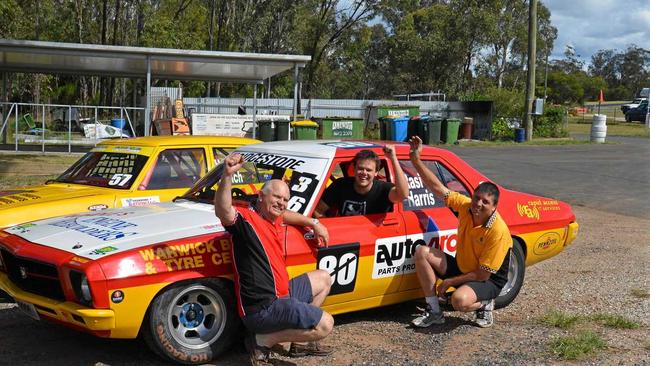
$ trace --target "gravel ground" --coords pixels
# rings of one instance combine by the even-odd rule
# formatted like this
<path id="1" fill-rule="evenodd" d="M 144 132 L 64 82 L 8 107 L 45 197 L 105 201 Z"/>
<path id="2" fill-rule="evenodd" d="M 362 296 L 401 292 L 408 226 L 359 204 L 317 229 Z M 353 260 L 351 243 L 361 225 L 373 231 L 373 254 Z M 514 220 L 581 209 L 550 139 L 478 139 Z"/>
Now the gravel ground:
<path id="1" fill-rule="evenodd" d="M 635 297 L 632 290 L 650 292 L 650 220 L 607 213 L 589 208 L 573 206 L 581 226 L 578 238 L 564 253 L 527 269 L 525 284 L 516 301 L 506 308 L 495 312 L 496 322 L 492 328 L 482 329 L 474 326 L 470 315 L 450 311 L 445 325 L 422 330 L 408 327 L 416 306 L 415 302 L 337 316 L 334 332 L 325 342 L 337 349 L 331 356 L 291 359 L 277 355 L 272 359 L 275 365 L 519 365 L 525 364 L 650 365 L 650 298 Z M 98 339 L 53 325 L 34 322 L 20 315 L 16 309 L 6 305 L 0 312 L 0 343 L 3 349 L 0 364 L 109 365 L 160 365 L 160 361 L 146 349 L 142 342 Z M 551 353 L 547 344 L 553 337 L 574 334 L 581 329 L 590 329 L 599 334 L 607 343 L 607 348 L 578 361 L 564 361 Z M 631 330 L 611 329 L 594 322 L 584 322 L 569 330 L 550 327 L 538 321 L 551 307 L 572 314 L 617 314 L 638 322 L 641 327 Z M 242 365 L 248 360 L 240 344 L 230 353 L 213 364 L 219 365 Z"/>

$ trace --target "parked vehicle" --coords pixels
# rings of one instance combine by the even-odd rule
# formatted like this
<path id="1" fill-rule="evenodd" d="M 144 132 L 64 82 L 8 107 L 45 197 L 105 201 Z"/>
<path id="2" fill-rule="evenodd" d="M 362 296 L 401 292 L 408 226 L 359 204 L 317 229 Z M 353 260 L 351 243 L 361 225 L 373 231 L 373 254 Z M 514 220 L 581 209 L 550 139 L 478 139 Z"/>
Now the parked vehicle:
<path id="1" fill-rule="evenodd" d="M 181 197 L 172 202 L 63 216 L 19 225 L 0 231 L 0 288 L 12 296 L 32 318 L 52 320 L 69 327 L 107 338 L 135 338 L 141 333 L 152 350 L 167 359 L 186 364 L 206 363 L 227 350 L 236 337 L 240 324 L 237 313 L 232 280 L 233 273 L 230 237 L 214 214 L 213 197 L 223 166 L 218 166 Z M 456 252 L 458 218 L 443 202 L 426 189 L 408 157 L 409 145 L 396 144 L 396 154 L 409 183 L 409 198 L 394 205 L 390 213 L 323 218 L 319 221 L 329 229 L 330 247 L 316 248 L 313 232 L 289 226 L 284 227 L 287 270 L 292 277 L 316 268 L 327 270 L 332 275 L 333 285 L 324 305 L 325 311 L 336 314 L 404 302 L 423 296 L 415 274 L 414 253 L 418 245 L 435 246 L 454 256 Z M 253 202 L 257 196 L 250 193 L 271 177 L 288 181 L 291 193 L 288 209 L 311 216 L 326 186 L 336 178 L 353 174 L 352 159 L 360 149 L 372 149 L 383 159 L 378 178 L 394 182 L 395 168 L 382 152 L 383 143 L 355 141 L 295 141 L 290 144 L 277 142 L 243 146 L 237 149 L 247 161 L 233 178 L 233 195 L 242 204 Z M 509 226 L 514 242 L 508 281 L 497 300 L 497 307 L 506 306 L 515 299 L 523 284 L 525 267 L 555 256 L 564 250 L 577 237 L 578 225 L 570 206 L 557 200 L 514 191 L 501 187 L 499 212 Z M 486 177 L 448 150 L 425 146 L 420 157 L 449 188 L 467 195 Z"/>
<path id="2" fill-rule="evenodd" d="M 631 103 L 625 104 L 620 107 L 622 112 L 625 114 L 631 109 L 638 107 L 640 103 L 645 99 L 642 98 L 635 98 Z"/>
<path id="3" fill-rule="evenodd" d="M 641 102 L 638 107 L 628 110 L 625 116 L 625 120 L 628 122 L 638 121 L 643 123 L 645 122 L 648 109 L 648 100 L 646 99 Z"/>
<path id="4" fill-rule="evenodd" d="M 55 216 L 80 212 L 97 211 L 115 207 L 128 207 L 168 201 L 182 194 L 210 169 L 219 163 L 229 152 L 242 145 L 256 143 L 261 141 L 245 138 L 198 136 L 175 136 L 171 137 L 145 137 L 129 139 L 116 139 L 103 141 L 75 163 L 57 178 L 42 185 L 23 188 L 0 191 L 0 228 Z"/>

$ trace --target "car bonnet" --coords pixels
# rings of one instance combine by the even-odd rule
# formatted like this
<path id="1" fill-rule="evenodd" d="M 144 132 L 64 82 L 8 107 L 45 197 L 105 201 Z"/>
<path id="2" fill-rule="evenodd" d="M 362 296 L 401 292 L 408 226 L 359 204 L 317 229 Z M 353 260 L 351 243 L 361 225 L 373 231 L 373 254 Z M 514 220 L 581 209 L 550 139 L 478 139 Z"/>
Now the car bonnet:
<path id="1" fill-rule="evenodd" d="M 171 202 L 155 205 L 105 210 L 105 211 L 64 216 L 22 224 L 5 229 L 7 233 L 13 234 L 33 243 L 69 252 L 75 255 L 94 259 L 166 241 L 223 231 L 223 227 L 215 216 L 213 206 L 183 200 L 179 202 Z"/>

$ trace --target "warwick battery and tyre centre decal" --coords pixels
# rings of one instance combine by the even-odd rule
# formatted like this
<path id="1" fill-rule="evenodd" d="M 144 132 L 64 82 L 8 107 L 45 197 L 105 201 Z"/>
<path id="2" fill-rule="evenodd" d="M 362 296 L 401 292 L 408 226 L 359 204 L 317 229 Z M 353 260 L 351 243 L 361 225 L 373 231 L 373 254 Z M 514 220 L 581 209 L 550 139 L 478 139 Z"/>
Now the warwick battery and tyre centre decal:
<path id="1" fill-rule="evenodd" d="M 451 230 L 431 231 L 405 236 L 400 236 L 378 239 L 375 244 L 375 257 L 373 267 L 372 278 L 377 279 L 411 273 L 415 272 L 414 256 L 417 245 L 425 245 L 438 248 L 449 254 L 454 255 L 456 250 L 457 232 L 456 228 Z"/>
<path id="2" fill-rule="evenodd" d="M 360 243 L 354 243 L 331 246 L 327 248 L 320 248 L 318 252 L 317 263 L 317 268 L 325 270 L 332 276 L 332 286 L 329 295 L 351 292 L 354 291 L 358 268 Z"/>

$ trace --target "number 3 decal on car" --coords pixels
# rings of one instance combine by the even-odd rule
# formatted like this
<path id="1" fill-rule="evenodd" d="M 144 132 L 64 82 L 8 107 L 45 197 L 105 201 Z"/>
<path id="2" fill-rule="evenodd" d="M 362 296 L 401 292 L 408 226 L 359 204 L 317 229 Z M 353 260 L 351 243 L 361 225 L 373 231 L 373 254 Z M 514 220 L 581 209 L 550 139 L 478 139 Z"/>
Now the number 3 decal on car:
<path id="1" fill-rule="evenodd" d="M 358 269 L 360 243 L 352 243 L 341 245 L 331 246 L 327 248 L 320 248 L 318 252 L 317 264 L 317 268 L 325 270 L 332 276 L 333 283 L 329 295 L 351 292 L 354 291 Z"/>

